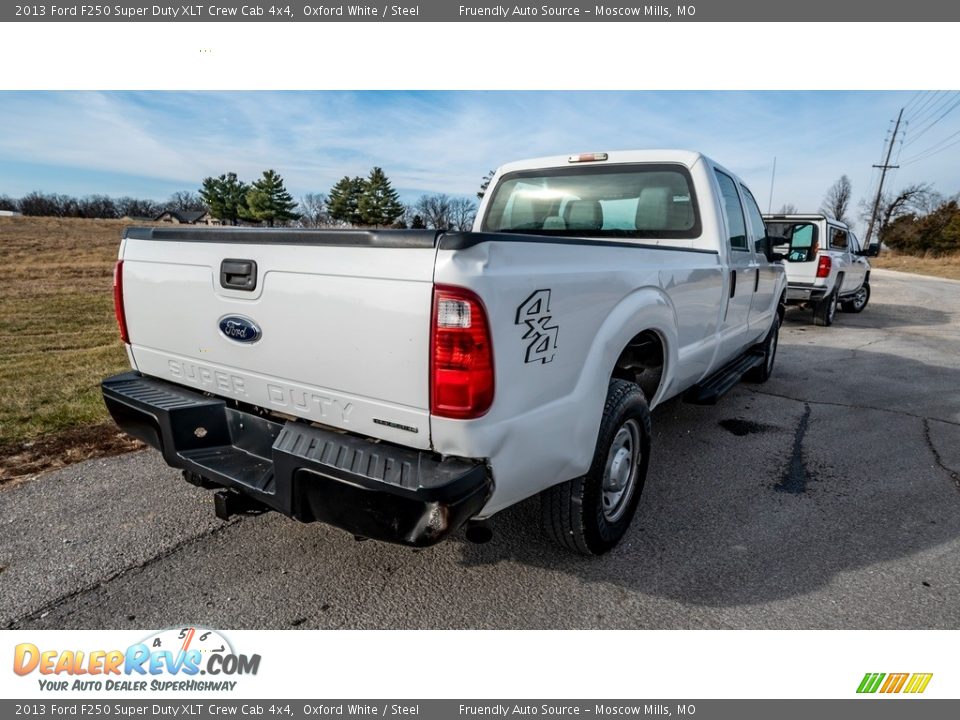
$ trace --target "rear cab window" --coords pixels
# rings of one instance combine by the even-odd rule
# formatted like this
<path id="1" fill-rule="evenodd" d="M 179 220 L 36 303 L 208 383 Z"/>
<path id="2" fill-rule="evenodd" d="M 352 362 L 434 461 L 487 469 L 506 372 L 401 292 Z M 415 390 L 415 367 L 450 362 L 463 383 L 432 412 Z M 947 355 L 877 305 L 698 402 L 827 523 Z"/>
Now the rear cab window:
<path id="1" fill-rule="evenodd" d="M 580 166 L 518 171 L 504 175 L 496 187 L 482 224 L 483 231 L 564 236 L 584 236 L 604 238 L 669 239 L 691 239 L 701 236 L 700 214 L 690 174 L 683 165 L 638 163 L 601 166 Z"/>

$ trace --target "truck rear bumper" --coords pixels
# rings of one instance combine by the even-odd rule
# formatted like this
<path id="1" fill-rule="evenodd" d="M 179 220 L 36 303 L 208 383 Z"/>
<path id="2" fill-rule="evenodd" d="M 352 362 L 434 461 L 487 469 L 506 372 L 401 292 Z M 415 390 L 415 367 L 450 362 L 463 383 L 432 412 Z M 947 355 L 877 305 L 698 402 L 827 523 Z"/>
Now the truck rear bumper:
<path id="1" fill-rule="evenodd" d="M 816 302 L 822 299 L 826 293 L 826 288 L 822 286 L 816 286 L 812 284 L 804 283 L 788 283 L 786 299 L 788 303 L 793 304 L 808 302 Z"/>
<path id="2" fill-rule="evenodd" d="M 197 474 L 217 486 L 228 488 L 262 505 L 304 522 L 319 520 L 364 537 L 415 546 L 437 543 L 481 511 L 492 493 L 492 482 L 483 463 L 449 459 L 441 461 L 430 453 L 394 446 L 293 421 L 280 422 L 229 406 L 223 399 L 207 396 L 171 383 L 130 372 L 103 380 L 102 391 L 107 408 L 122 430 L 159 450 L 169 465 Z"/>

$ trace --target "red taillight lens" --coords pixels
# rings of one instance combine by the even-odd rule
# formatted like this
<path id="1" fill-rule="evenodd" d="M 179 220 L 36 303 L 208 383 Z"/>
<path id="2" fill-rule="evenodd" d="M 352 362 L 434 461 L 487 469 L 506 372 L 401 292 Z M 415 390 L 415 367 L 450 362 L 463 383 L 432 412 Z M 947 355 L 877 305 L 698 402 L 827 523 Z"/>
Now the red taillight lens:
<path id="1" fill-rule="evenodd" d="M 438 416 L 459 419 L 480 418 L 489 408 L 494 398 L 494 377 L 492 347 L 488 323 L 484 306 L 476 294 L 463 288 L 437 285 L 434 290 L 432 325 L 431 372 L 431 413 Z"/>
<path id="2" fill-rule="evenodd" d="M 122 342 L 129 344 L 129 339 L 124 309 L 123 292 L 123 260 L 116 262 L 114 274 L 113 285 L 115 312 L 116 317 Z"/>
<path id="3" fill-rule="evenodd" d="M 829 276 L 831 270 L 832 262 L 831 257 L 823 255 L 819 257 L 816 275 L 817 278 L 825 278 Z"/>

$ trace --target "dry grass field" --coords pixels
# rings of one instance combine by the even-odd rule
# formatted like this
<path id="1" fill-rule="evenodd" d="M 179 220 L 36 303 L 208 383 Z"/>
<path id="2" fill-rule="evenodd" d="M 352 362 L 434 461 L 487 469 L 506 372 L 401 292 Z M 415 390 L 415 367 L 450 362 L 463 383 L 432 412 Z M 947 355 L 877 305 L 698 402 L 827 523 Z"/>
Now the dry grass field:
<path id="1" fill-rule="evenodd" d="M 872 267 L 960 280 L 960 253 L 948 256 L 936 258 L 930 257 L 918 257 L 885 251 L 877 258 L 871 258 L 870 262 Z"/>
<path id="2" fill-rule="evenodd" d="M 0 480 L 63 464 L 98 448 L 122 450 L 130 446 L 110 424 L 97 385 L 105 375 L 122 371 L 128 366 L 113 316 L 112 273 L 124 221 L 45 218 L 5 217 L 0 218 L 0 258 L 4 272 L 0 299 Z"/>

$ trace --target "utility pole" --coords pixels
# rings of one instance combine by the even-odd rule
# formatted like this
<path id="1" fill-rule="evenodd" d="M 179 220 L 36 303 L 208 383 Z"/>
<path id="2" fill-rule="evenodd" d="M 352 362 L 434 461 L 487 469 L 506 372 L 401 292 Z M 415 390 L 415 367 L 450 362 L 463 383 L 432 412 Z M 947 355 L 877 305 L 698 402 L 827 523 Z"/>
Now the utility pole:
<path id="1" fill-rule="evenodd" d="M 864 248 L 869 247 L 881 200 L 884 181 L 886 173 L 890 169 L 898 168 L 899 166 L 889 164 L 904 110 L 905 109 L 901 108 L 898 115 L 893 133 L 888 144 L 885 161 L 882 165 L 873 165 L 874 168 L 880 168 L 882 172 L 880 178 L 876 197 L 873 208 L 864 243 Z"/>

